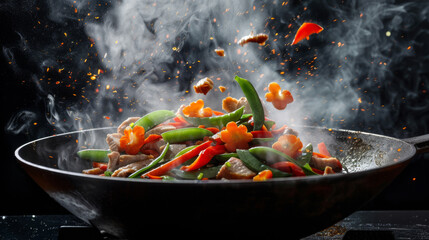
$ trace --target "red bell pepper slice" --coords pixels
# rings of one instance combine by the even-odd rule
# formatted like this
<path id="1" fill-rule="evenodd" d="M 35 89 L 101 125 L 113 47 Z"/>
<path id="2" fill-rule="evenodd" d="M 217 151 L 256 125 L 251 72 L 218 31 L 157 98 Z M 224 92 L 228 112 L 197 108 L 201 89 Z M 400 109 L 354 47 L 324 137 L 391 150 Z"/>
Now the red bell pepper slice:
<path id="1" fill-rule="evenodd" d="M 188 160 L 196 156 L 202 151 L 207 148 L 210 147 L 213 142 L 213 141 L 209 140 L 199 145 L 195 148 L 176 158 L 175 158 L 168 162 L 150 171 L 143 175 L 141 176 L 143 177 L 151 175 L 152 176 L 159 176 L 163 175 L 172 169 L 175 168 L 184 163 Z"/>
<path id="2" fill-rule="evenodd" d="M 181 167 L 181 170 L 186 171 L 191 171 L 196 170 L 204 166 L 216 155 L 225 153 L 226 151 L 225 145 L 217 145 L 215 146 L 211 146 L 200 152 L 200 153 L 197 159 L 191 164 L 190 165 Z"/>
<path id="3" fill-rule="evenodd" d="M 300 167 L 295 164 L 291 162 L 285 161 L 280 161 L 282 162 L 278 162 L 271 165 L 271 167 L 278 169 L 284 172 L 287 172 L 292 174 L 292 176 L 306 176 L 304 172 Z"/>
<path id="4" fill-rule="evenodd" d="M 324 142 L 320 142 L 317 146 L 319 150 L 319 154 L 320 153 L 329 157 L 331 157 L 331 155 L 328 150 Z"/>
<path id="5" fill-rule="evenodd" d="M 285 125 L 284 124 L 281 128 L 277 129 L 272 129 L 271 132 L 274 136 L 275 135 L 283 134 L 284 130 L 288 127 Z M 273 127 L 275 127 L 274 125 Z"/>
<path id="6" fill-rule="evenodd" d="M 253 136 L 253 138 L 269 138 L 273 137 L 273 134 L 269 131 L 257 130 L 259 131 L 251 131 L 251 133 Z"/>
<path id="7" fill-rule="evenodd" d="M 99 168 L 104 171 L 108 170 L 107 169 L 107 165 L 106 163 L 94 162 L 92 164 L 94 169 L 95 168 Z"/>
<path id="8" fill-rule="evenodd" d="M 296 34 L 292 43 L 293 46 L 305 38 L 308 40 L 309 40 L 309 36 L 315 33 L 317 34 L 321 32 L 323 29 L 324 28 L 318 25 L 319 24 L 305 22 L 301 25 Z"/>

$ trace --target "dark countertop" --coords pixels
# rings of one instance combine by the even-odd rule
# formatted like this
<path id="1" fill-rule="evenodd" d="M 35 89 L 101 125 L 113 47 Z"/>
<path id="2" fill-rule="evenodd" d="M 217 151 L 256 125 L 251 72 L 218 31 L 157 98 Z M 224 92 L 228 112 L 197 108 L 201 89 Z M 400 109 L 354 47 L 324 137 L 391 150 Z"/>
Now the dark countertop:
<path id="1" fill-rule="evenodd" d="M 315 240 L 324 239 L 328 240 L 347 239 L 375 239 L 379 240 L 388 239 L 409 239 L 418 240 L 429 239 L 429 211 L 399 211 L 358 211 L 334 225 L 322 231 L 307 237 L 301 240 Z M 10 240 L 17 239 L 57 239 L 61 240 L 70 239 L 116 239 L 101 233 L 72 215 L 25 215 L 19 216 L 15 215 L 13 216 L 2 216 L 0 223 L 0 239 L 6 239 Z"/>

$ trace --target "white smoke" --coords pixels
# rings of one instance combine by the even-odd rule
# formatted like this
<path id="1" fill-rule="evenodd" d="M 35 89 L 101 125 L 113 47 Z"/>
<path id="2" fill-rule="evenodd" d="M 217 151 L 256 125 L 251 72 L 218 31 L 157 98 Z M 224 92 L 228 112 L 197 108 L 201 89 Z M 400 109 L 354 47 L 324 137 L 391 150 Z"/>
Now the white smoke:
<path id="1" fill-rule="evenodd" d="M 370 2 L 366 1 L 310 1 L 304 2 L 284 1 L 121 1 L 97 4 L 90 1 L 49 1 L 49 19 L 67 29 L 71 21 L 80 24 L 96 49 L 96 57 L 100 65 L 87 67 L 97 79 L 91 80 L 74 106 L 61 107 L 60 96 L 52 94 L 36 79 L 43 93 L 47 110 L 47 121 L 52 122 L 52 117 L 58 118 L 55 125 L 59 131 L 116 125 L 128 116 L 139 116 L 156 109 L 175 109 L 182 104 L 201 98 L 206 99 L 207 105 L 220 110 L 221 99 L 229 95 L 238 98 L 243 96 L 233 79 L 235 75 L 250 79 L 262 98 L 269 83 L 273 81 L 279 82 L 282 87 L 291 91 L 296 100 L 283 111 L 279 111 L 267 105 L 272 118 L 288 124 L 357 128 L 362 126 L 371 131 L 385 131 L 397 123 L 390 121 L 390 125 L 386 123 L 389 118 L 398 118 L 406 111 L 419 111 L 427 106 L 427 102 L 403 108 L 406 100 L 420 98 L 422 85 L 427 79 L 414 74 L 413 69 L 400 69 L 402 61 L 410 61 L 416 54 L 415 48 L 422 48 L 418 38 L 427 34 L 427 30 L 416 31 L 415 26 L 427 24 L 429 4 L 424 2 L 397 3 L 390 0 Z M 307 21 L 321 24 L 325 30 L 294 46 L 290 45 L 296 31 L 302 23 Z M 193 93 L 192 84 L 204 77 L 211 77 L 215 83 L 215 89 L 205 96 Z M 269 34 L 269 39 L 265 45 L 251 44 L 240 46 L 236 41 L 252 32 Z M 82 63 L 87 53 L 72 54 L 79 68 L 89 63 Z M 412 75 L 398 84 L 395 68 Z M 58 64 L 54 55 L 40 62 L 48 66 Z M 216 56 L 214 48 L 225 48 L 226 57 Z M 228 87 L 227 92 L 222 93 L 216 89 L 220 85 Z M 421 72 L 427 60 L 415 68 Z M 13 54 L 9 50 L 2 49 L 12 60 Z M 406 35 L 413 30 L 414 36 Z M 63 120 L 68 117 L 72 123 Z M 378 127 L 382 122 L 385 127 Z"/>

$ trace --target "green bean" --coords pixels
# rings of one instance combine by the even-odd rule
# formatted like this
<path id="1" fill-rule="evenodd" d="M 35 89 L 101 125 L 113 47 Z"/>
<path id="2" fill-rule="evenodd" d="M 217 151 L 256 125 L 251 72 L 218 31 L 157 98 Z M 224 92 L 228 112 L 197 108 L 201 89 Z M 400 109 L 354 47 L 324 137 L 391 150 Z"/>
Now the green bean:
<path id="1" fill-rule="evenodd" d="M 176 158 L 195 148 L 199 145 L 192 145 L 190 146 L 189 146 L 183 149 L 176 154 L 174 158 Z"/>
<path id="2" fill-rule="evenodd" d="M 218 166 L 216 166 L 202 169 L 193 171 L 185 171 L 178 169 L 172 169 L 171 172 L 176 176 L 183 179 L 187 179 L 190 180 L 195 179 L 199 179 L 199 177 L 211 179 L 211 178 L 215 178 L 217 174 L 222 166 L 220 165 Z"/>
<path id="3" fill-rule="evenodd" d="M 222 154 L 219 154 L 214 156 L 214 159 L 225 162 L 226 161 L 227 161 L 232 157 L 236 157 L 236 158 L 238 157 L 237 153 L 226 153 Z"/>
<path id="4" fill-rule="evenodd" d="M 150 163 L 146 166 L 140 169 L 129 176 L 128 178 L 136 178 L 140 176 L 144 173 L 150 170 L 158 164 L 165 156 L 169 148 L 169 143 L 167 143 L 164 148 L 161 154 Z"/>
<path id="5" fill-rule="evenodd" d="M 86 149 L 77 152 L 77 155 L 82 159 L 94 162 L 100 162 L 107 163 L 109 160 L 108 155 L 111 151 L 110 150 L 94 149 Z"/>
<path id="6" fill-rule="evenodd" d="M 165 132 L 161 134 L 162 138 L 167 142 L 172 143 L 178 143 L 187 141 L 192 140 L 198 140 L 202 139 L 206 136 L 212 136 L 213 134 L 212 132 L 203 128 L 191 127 L 189 128 L 181 128 Z"/>
<path id="7" fill-rule="evenodd" d="M 153 128 L 154 127 L 168 120 L 169 119 L 173 118 L 177 115 L 173 112 L 168 110 L 158 110 L 149 113 L 145 115 L 138 120 L 133 124 L 133 128 L 135 126 L 140 126 L 144 128 L 146 132 Z"/>
<path id="8" fill-rule="evenodd" d="M 264 164 L 261 162 L 247 150 L 237 149 L 237 153 L 240 159 L 246 167 L 255 172 L 260 172 L 264 170 L 269 170 L 273 173 L 273 177 L 288 177 L 292 175 L 290 174 L 268 166 Z"/>
<path id="9" fill-rule="evenodd" d="M 239 84 L 249 104 L 253 114 L 253 121 L 254 123 L 253 130 L 260 130 L 264 124 L 265 119 L 265 115 L 263 106 L 257 92 L 251 82 L 243 78 L 236 76 L 235 75 L 235 79 Z"/>
<path id="10" fill-rule="evenodd" d="M 270 165 L 280 161 L 288 161 L 293 163 L 302 168 L 302 169 L 306 175 L 317 175 L 311 168 L 308 163 L 303 163 L 294 159 L 291 157 L 285 154 L 284 153 L 270 147 L 258 146 L 259 147 L 254 147 L 249 149 L 249 152 L 257 157 L 257 158 L 267 162 Z"/>
<path id="11" fill-rule="evenodd" d="M 302 149 L 302 153 L 300 157 L 297 160 L 301 166 L 302 166 L 310 162 L 313 154 L 313 147 L 311 143 L 310 142 L 307 146 Z"/>

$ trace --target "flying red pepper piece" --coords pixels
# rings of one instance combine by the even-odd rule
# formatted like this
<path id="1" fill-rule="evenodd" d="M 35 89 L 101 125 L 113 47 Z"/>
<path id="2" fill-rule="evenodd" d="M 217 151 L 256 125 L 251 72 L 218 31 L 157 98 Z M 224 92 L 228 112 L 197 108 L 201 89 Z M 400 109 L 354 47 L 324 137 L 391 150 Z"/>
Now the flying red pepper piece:
<path id="1" fill-rule="evenodd" d="M 292 43 L 293 46 L 305 38 L 308 40 L 309 40 L 309 36 L 315 33 L 317 34 L 321 32 L 323 29 L 324 28 L 319 25 L 314 23 L 310 23 L 306 22 L 301 25 L 296 34 Z"/>

